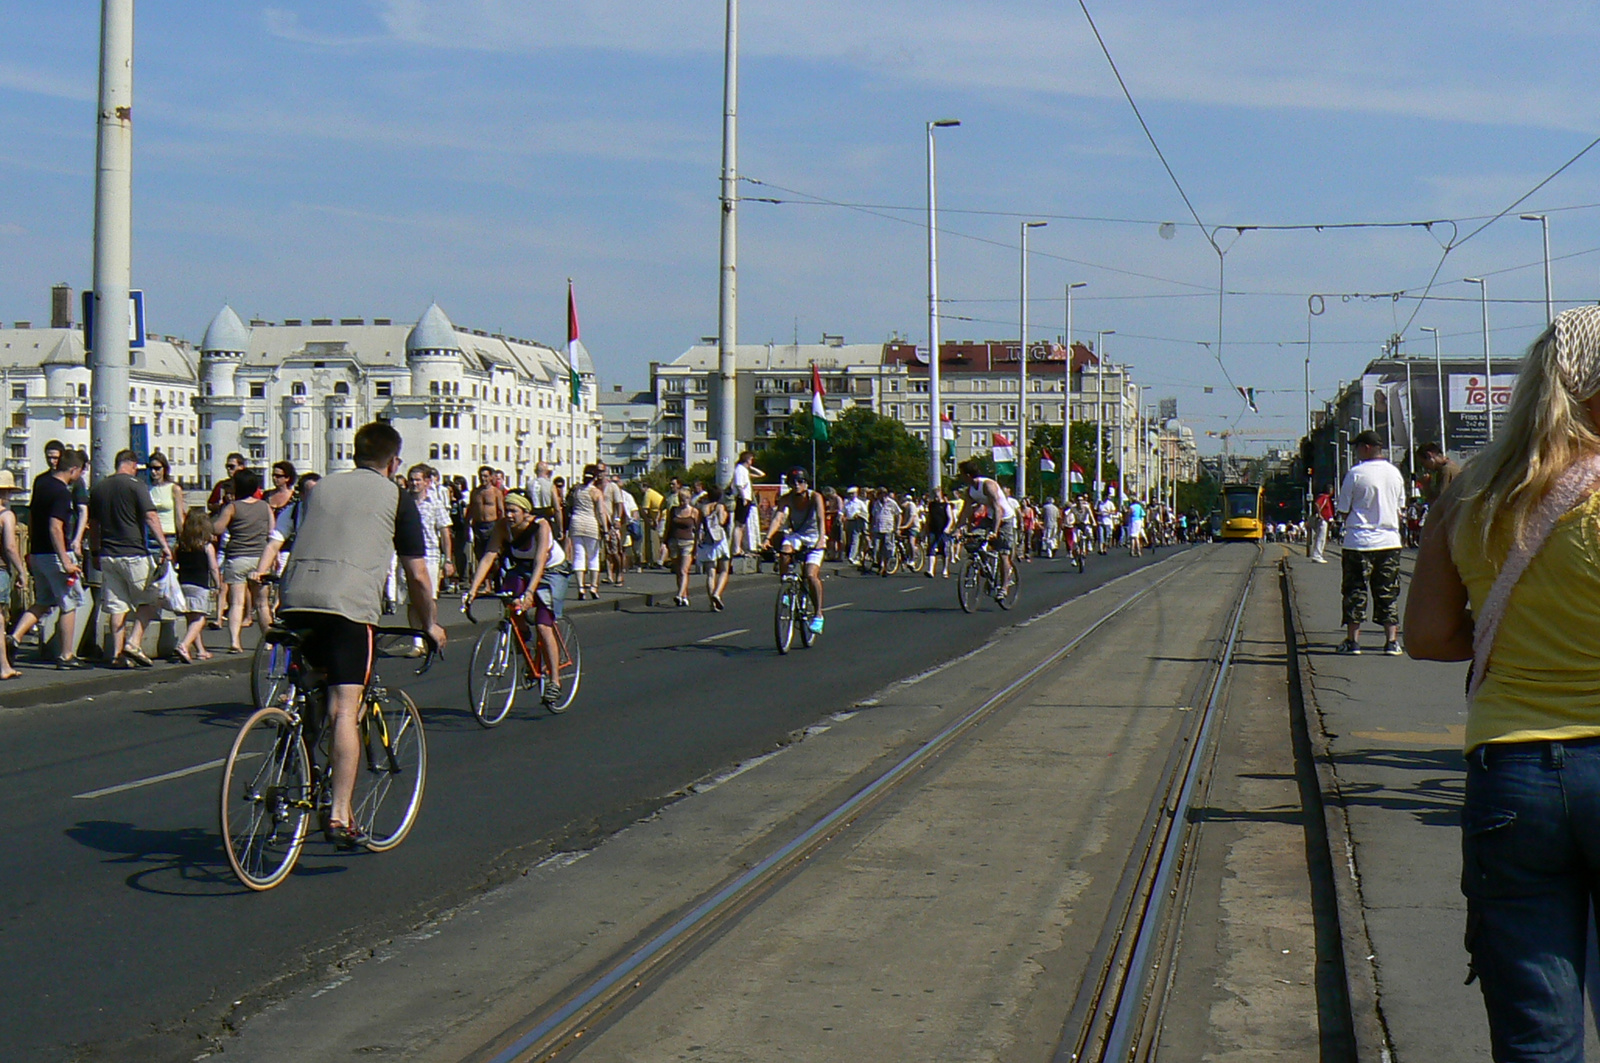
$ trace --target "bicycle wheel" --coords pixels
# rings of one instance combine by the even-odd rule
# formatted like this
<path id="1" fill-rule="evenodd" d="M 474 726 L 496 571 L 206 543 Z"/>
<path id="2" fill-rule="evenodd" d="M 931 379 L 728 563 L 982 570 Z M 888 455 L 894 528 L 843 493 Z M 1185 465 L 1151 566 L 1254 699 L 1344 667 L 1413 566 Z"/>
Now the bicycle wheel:
<path id="1" fill-rule="evenodd" d="M 897 543 L 891 543 L 885 550 L 883 569 L 880 574 L 885 577 L 895 574 L 899 571 L 902 563 L 902 551 Z"/>
<path id="2" fill-rule="evenodd" d="M 467 676 L 469 705 L 479 723 L 486 728 L 495 726 L 504 719 L 514 702 L 518 679 L 517 654 L 514 635 L 507 620 L 503 620 L 479 636 L 474 646 Z"/>
<path id="3" fill-rule="evenodd" d="M 253 890 L 268 890 L 280 883 L 294 867 L 304 843 L 311 806 L 310 764 L 304 742 L 287 711 L 269 706 L 253 713 L 239 730 L 224 765 L 219 798 L 221 833 L 229 864 L 241 883 Z"/>
<path id="4" fill-rule="evenodd" d="M 1085 555 L 1083 551 L 1079 550 L 1074 550 L 1073 555 L 1073 559 L 1077 572 L 1081 574 L 1084 570 L 1085 564 Z"/>
<path id="5" fill-rule="evenodd" d="M 795 613 L 795 625 L 799 630 L 802 646 L 806 648 L 811 647 L 817 637 L 817 633 L 811 629 L 811 621 L 815 614 L 815 605 L 811 598 L 809 591 L 799 588 L 795 593 L 796 598 Z"/>
<path id="6" fill-rule="evenodd" d="M 963 612 L 970 613 L 975 611 L 979 603 L 980 589 L 984 576 L 982 560 L 976 556 L 970 556 L 966 562 L 958 582 L 958 599 Z"/>
<path id="7" fill-rule="evenodd" d="M 780 655 L 785 654 L 789 651 L 795 624 L 795 605 L 792 587 L 785 582 L 780 588 L 775 607 L 775 638 L 777 649 Z"/>
<path id="8" fill-rule="evenodd" d="M 546 703 L 546 707 L 553 713 L 563 713 L 575 699 L 581 679 L 581 642 L 569 618 L 564 616 L 556 619 L 555 629 L 560 653 L 557 677 L 560 683 L 560 695 L 555 701 Z"/>
<path id="9" fill-rule="evenodd" d="M 419 710 L 405 691 L 386 690 L 369 702 L 360 725 L 363 751 L 352 802 L 352 819 L 367 835 L 366 847 L 372 852 L 384 852 L 397 846 L 407 837 L 419 811 L 426 780 L 427 758 L 426 742 Z"/>
<path id="10" fill-rule="evenodd" d="M 926 554 L 926 545 L 921 536 L 913 536 L 906 560 L 907 567 L 911 570 L 913 574 L 922 569 L 927 559 Z"/>
<path id="11" fill-rule="evenodd" d="M 272 706 L 281 707 L 291 687 L 289 673 L 292 651 L 290 647 L 283 643 L 264 640 L 257 645 L 253 655 L 251 674 L 251 688 L 252 700 L 257 709 Z"/>
<path id="12" fill-rule="evenodd" d="M 1020 583 L 1020 571 L 1014 559 L 1010 567 L 1010 576 L 1003 586 L 999 584 L 1000 576 L 997 568 L 992 586 L 995 600 L 1002 610 L 1009 610 L 1015 605 L 1018 598 Z"/>

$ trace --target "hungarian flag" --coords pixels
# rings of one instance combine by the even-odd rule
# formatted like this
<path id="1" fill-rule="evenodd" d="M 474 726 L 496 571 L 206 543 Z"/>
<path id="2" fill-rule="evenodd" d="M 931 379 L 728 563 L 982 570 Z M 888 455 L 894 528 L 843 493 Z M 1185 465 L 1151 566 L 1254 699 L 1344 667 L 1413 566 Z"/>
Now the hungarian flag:
<path id="1" fill-rule="evenodd" d="M 1085 477 L 1083 468 L 1074 462 L 1070 465 L 1068 482 L 1072 492 L 1078 493 L 1082 493 L 1084 489 Z"/>
<path id="2" fill-rule="evenodd" d="M 1258 413 L 1259 411 L 1255 400 L 1254 387 L 1249 388 L 1240 386 L 1236 386 L 1236 390 L 1246 402 L 1249 409 L 1252 413 Z"/>
<path id="3" fill-rule="evenodd" d="M 829 437 L 824 403 L 825 389 L 817 366 L 812 364 L 812 386 L 811 423 L 813 440 L 826 441 Z"/>
<path id="4" fill-rule="evenodd" d="M 1014 476 L 1016 472 L 1016 452 L 1012 439 L 1004 433 L 996 432 L 992 434 L 992 455 L 998 476 Z"/>
<path id="5" fill-rule="evenodd" d="M 1052 453 L 1048 447 L 1042 447 L 1041 452 L 1040 465 L 1041 473 L 1046 474 L 1054 474 L 1056 471 L 1056 465 Z"/>
<path id="6" fill-rule="evenodd" d="M 948 414 L 942 414 L 941 418 L 940 427 L 945 459 L 950 461 L 955 457 L 956 449 L 956 430 L 953 422 Z"/>
<path id="7" fill-rule="evenodd" d="M 569 375 L 570 403 L 574 406 L 581 406 L 581 379 L 578 368 L 578 352 L 580 348 L 580 335 L 579 324 L 572 284 L 569 277 L 568 284 L 568 327 L 567 356 Z"/>

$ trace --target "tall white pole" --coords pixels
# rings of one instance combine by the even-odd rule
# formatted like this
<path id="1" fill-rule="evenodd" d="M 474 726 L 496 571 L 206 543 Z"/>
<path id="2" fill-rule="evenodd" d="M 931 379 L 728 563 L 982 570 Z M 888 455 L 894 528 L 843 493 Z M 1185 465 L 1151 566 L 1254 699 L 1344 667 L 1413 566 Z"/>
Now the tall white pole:
<path id="1" fill-rule="evenodd" d="M 1553 323 L 1553 307 L 1548 217 L 1544 214 L 1522 214 L 1520 220 L 1539 221 L 1541 225 L 1543 241 L 1543 253 L 1544 279 L 1547 326 Z"/>
<path id="2" fill-rule="evenodd" d="M 1486 375 L 1485 379 L 1484 402 L 1486 417 L 1487 439 L 1492 442 L 1494 434 L 1492 403 L 1492 360 L 1490 350 L 1489 327 L 1487 311 L 1487 291 L 1486 278 L 1465 278 L 1465 282 L 1480 286 L 1480 299 L 1482 319 L 1482 333 L 1483 351 Z"/>
<path id="3" fill-rule="evenodd" d="M 1422 331 L 1432 332 L 1435 347 L 1436 379 L 1438 398 L 1438 409 L 1440 440 L 1441 453 L 1448 455 L 1445 388 L 1445 380 L 1442 369 L 1442 359 L 1438 329 L 1433 327 L 1422 327 Z"/>
<path id="4" fill-rule="evenodd" d="M 1062 506 L 1071 503 L 1071 394 L 1073 351 L 1072 342 L 1073 330 L 1072 293 L 1074 289 L 1085 286 L 1087 282 L 1068 282 L 1065 287 L 1066 310 L 1065 317 L 1065 338 L 1066 354 L 1063 385 L 1063 435 L 1062 456 L 1059 464 Z"/>
<path id="5" fill-rule="evenodd" d="M 1025 221 L 1020 224 L 1020 239 L 1019 350 L 1019 394 L 1016 449 L 1017 462 L 1016 481 L 1016 498 L 1026 498 L 1027 412 L 1027 392 L 1028 280 L 1027 246 L 1029 229 L 1043 227 L 1048 223 L 1040 221 Z"/>
<path id="6" fill-rule="evenodd" d="M 95 203 L 92 324 L 91 441 L 92 472 L 96 480 L 115 471 L 114 455 L 129 445 L 128 383 L 129 379 L 129 291 L 131 283 L 131 179 L 134 0 L 102 0 L 102 16 Z"/>
<path id="7" fill-rule="evenodd" d="M 940 329 L 938 285 L 935 128 L 959 126 L 959 120 L 945 119 L 926 122 L 927 148 L 928 272 L 929 366 L 929 495 L 942 486 L 942 406 L 940 376 Z"/>
<path id="8" fill-rule="evenodd" d="M 1103 348 L 1105 335 L 1113 334 L 1115 330 L 1098 330 L 1095 353 L 1097 368 L 1095 425 L 1096 434 L 1095 451 L 1095 487 L 1094 504 L 1098 506 L 1104 495 L 1103 460 L 1104 440 L 1104 431 L 1103 420 L 1105 408 L 1104 381 L 1105 359 Z"/>
<path id="9" fill-rule="evenodd" d="M 1406 391 L 1405 408 L 1406 436 L 1408 452 L 1406 467 L 1414 480 L 1415 476 L 1415 457 L 1417 448 L 1414 431 L 1412 368 L 1408 357 L 1405 361 L 1406 377 Z M 1408 496 L 1410 491 L 1408 486 Z"/>
<path id="10" fill-rule="evenodd" d="M 726 19 L 723 137 L 721 189 L 720 274 L 718 347 L 719 393 L 717 433 L 718 485 L 730 484 L 736 459 L 737 343 L 736 259 L 737 255 L 736 203 L 738 198 L 737 177 L 738 0 L 726 0 Z"/>

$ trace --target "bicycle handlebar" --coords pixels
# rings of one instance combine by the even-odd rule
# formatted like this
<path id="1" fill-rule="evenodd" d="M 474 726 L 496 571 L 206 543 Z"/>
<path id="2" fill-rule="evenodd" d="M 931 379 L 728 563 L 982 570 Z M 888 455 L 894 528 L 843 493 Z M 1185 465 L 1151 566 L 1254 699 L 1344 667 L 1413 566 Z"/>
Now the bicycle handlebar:
<path id="1" fill-rule="evenodd" d="M 418 628 L 378 626 L 374 628 L 374 637 L 388 637 L 405 638 L 421 640 L 425 644 L 426 652 L 423 663 L 415 673 L 420 676 L 428 671 L 436 658 L 442 659 L 444 655 L 443 650 L 429 632 Z"/>
<path id="2" fill-rule="evenodd" d="M 461 612 L 466 616 L 470 623 L 475 625 L 479 623 L 473 612 L 473 607 L 477 601 L 486 598 L 504 602 L 516 600 L 519 596 L 509 592 L 483 592 L 470 597 L 463 595 L 461 608 Z"/>

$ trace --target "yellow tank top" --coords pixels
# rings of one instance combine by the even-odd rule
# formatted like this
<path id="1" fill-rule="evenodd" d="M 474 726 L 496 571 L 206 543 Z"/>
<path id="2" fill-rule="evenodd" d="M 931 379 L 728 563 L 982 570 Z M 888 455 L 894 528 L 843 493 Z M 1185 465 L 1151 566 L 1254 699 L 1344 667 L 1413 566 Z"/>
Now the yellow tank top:
<path id="1" fill-rule="evenodd" d="M 1598 491 L 1560 520 L 1512 592 L 1479 691 L 1469 708 L 1464 747 L 1469 752 L 1480 744 L 1600 737 L 1600 495 Z M 1449 545 L 1453 561 L 1466 586 L 1473 615 L 1479 615 L 1499 569 L 1484 555 L 1478 521 L 1470 514 L 1457 523 Z"/>

